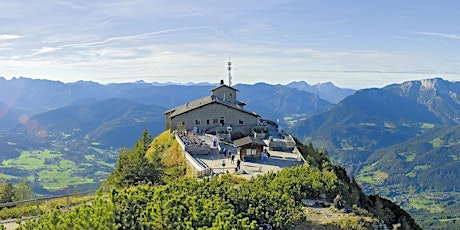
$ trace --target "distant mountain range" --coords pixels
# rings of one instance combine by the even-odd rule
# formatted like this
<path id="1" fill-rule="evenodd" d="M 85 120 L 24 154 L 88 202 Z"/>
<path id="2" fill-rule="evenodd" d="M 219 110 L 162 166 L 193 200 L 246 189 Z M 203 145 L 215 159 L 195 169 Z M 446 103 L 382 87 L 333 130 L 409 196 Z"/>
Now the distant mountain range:
<path id="1" fill-rule="evenodd" d="M 447 210 L 455 210 L 460 204 L 450 201 L 460 199 L 457 193 L 460 157 L 458 153 L 460 141 L 460 83 L 436 78 L 390 85 L 382 88 L 354 90 L 339 88 L 330 83 L 310 85 L 305 82 L 293 82 L 287 85 L 274 85 L 259 83 L 253 85 L 239 84 L 232 86 L 239 90 L 238 99 L 246 103 L 246 108 L 270 120 L 279 121 L 280 125 L 304 143 L 313 143 L 316 148 L 324 149 L 336 162 L 345 167 L 359 183 L 366 184 L 367 192 L 378 192 L 403 204 L 413 213 L 424 213 L 420 210 L 429 210 L 405 201 L 408 197 L 426 197 L 426 191 L 448 193 L 442 200 L 431 201 Z M 97 83 L 82 81 L 71 83 L 23 78 L 6 79 L 0 77 L 0 158 L 3 162 L 2 173 L 13 179 L 33 174 L 36 182 L 35 187 L 45 192 L 40 186 L 47 184 L 47 190 L 62 185 L 77 184 L 81 186 L 94 186 L 111 171 L 120 147 L 131 147 L 145 127 L 155 136 L 165 129 L 163 111 L 195 99 L 210 95 L 210 90 L 217 85 L 208 83 L 192 84 L 168 84 L 139 82 L 102 85 Z M 32 157 L 30 161 L 36 160 L 33 151 L 50 152 L 58 155 L 47 156 L 43 161 L 49 165 L 40 167 L 22 166 L 24 156 Z M 66 164 L 73 165 L 74 171 L 63 171 Z M 64 179 L 57 178 L 55 173 L 68 176 Z M 49 173 L 50 168 L 58 170 Z"/>
<path id="2" fill-rule="evenodd" d="M 308 92 L 310 92 L 319 96 L 319 97 L 328 101 L 335 104 L 339 102 L 343 99 L 353 94 L 356 90 L 336 87 L 333 83 L 329 82 L 324 83 L 320 83 L 313 85 L 309 85 L 307 82 L 303 81 L 296 81 L 288 84 L 286 86 L 293 88 L 294 88 Z"/>
<path id="3" fill-rule="evenodd" d="M 18 123 L 18 120 L 23 113 L 25 112 L 18 109 L 10 106 L 1 102 L 0 103 L 0 130 L 6 130 L 14 126 L 14 124 Z"/>
<path id="4" fill-rule="evenodd" d="M 138 104 L 127 99 L 117 98 L 111 98 L 111 99 L 87 101 L 87 103 L 68 106 L 61 108 L 41 113 L 31 117 L 26 121 L 12 129 L 8 133 L 13 135 L 17 134 L 20 135 L 27 134 L 28 142 L 42 142 L 47 143 L 60 141 L 65 142 L 67 138 L 77 139 L 76 144 L 80 145 L 85 142 L 97 141 L 104 146 L 117 148 L 131 146 L 137 139 L 138 134 L 146 127 L 158 134 L 162 131 L 164 124 L 162 112 L 167 108 L 161 106 Z M 47 132 L 43 136 L 39 132 Z"/>
<path id="5" fill-rule="evenodd" d="M 271 85 L 263 83 L 258 83 L 253 85 L 238 84 L 234 86 L 240 91 L 238 97 L 247 104 L 247 109 L 254 111 L 261 115 L 262 117 L 274 120 L 280 119 L 283 123 L 283 118 L 295 115 L 311 116 L 326 111 L 332 107 L 331 103 L 321 98 L 317 95 L 312 93 L 280 85 Z"/>
<path id="6" fill-rule="evenodd" d="M 89 140 L 101 142 L 108 147 L 120 147 L 133 144 L 136 139 L 136 134 L 124 139 L 115 137 L 127 129 L 144 126 L 152 130 L 153 135 L 159 134 L 164 128 L 164 119 L 163 112 L 186 102 L 209 95 L 214 85 L 169 85 L 157 86 L 143 82 L 101 85 L 97 83 L 81 81 L 67 84 L 55 81 L 41 80 L 36 80 L 25 78 L 17 78 L 10 80 L 0 79 L 0 112 L 0 129 L 14 135 L 21 136 L 29 136 L 27 142 L 45 140 L 41 138 L 35 139 L 36 133 L 30 137 L 30 132 L 46 130 L 48 139 L 44 142 L 61 140 L 62 133 L 72 133 L 73 138 L 78 137 L 84 137 Z M 274 120 L 295 114 L 310 116 L 327 110 L 332 104 L 311 93 L 280 85 L 259 84 L 247 85 L 240 84 L 233 87 L 240 89 L 239 99 L 248 103 L 247 109 L 257 112 L 265 118 Z M 21 119 L 25 119 L 36 126 L 33 130 L 21 124 Z M 3 105 L 2 101 L 9 102 Z"/>
<path id="7" fill-rule="evenodd" d="M 206 83 L 187 83 L 183 84 L 171 83 L 148 83 L 141 81 L 130 83 L 115 83 L 104 85 L 98 83 L 86 81 L 81 81 L 66 84 L 58 81 L 42 80 L 37 80 L 23 77 L 19 78 L 14 78 L 10 80 L 0 77 L 0 102 L 19 109 L 23 109 L 32 114 L 58 108 L 64 107 L 77 101 L 88 99 L 126 98 L 138 100 L 152 104 L 161 103 L 165 106 L 175 106 L 188 100 L 202 96 L 208 95 L 208 90 L 216 86 L 216 84 Z M 304 82 L 294 82 L 285 86 L 318 95 L 321 98 L 330 102 L 335 103 L 340 100 L 353 93 L 355 91 L 348 89 L 343 89 L 336 87 L 331 83 L 318 84 L 311 86 Z M 163 96 L 168 98 L 167 103 L 163 102 L 160 98 L 154 101 L 147 101 L 148 97 Z M 257 84 L 252 87 L 263 86 L 265 84 Z M 250 93 L 256 94 L 260 92 L 255 90 Z M 285 87 L 278 84 L 278 88 Z M 238 88 L 239 84 L 234 87 Z M 246 87 L 250 85 L 242 85 Z"/>
<path id="8" fill-rule="evenodd" d="M 124 98 L 140 104 L 155 105 L 171 108 L 185 103 L 189 101 L 209 95 L 215 84 L 205 83 L 193 84 L 189 83 L 182 85 L 171 83 L 172 85 L 156 83 L 146 83 L 142 81 L 131 83 L 116 83 L 104 85 L 95 82 L 81 81 L 66 84 L 58 81 L 42 80 L 36 80 L 22 77 L 9 80 L 0 77 L 0 105 L 5 116 L 0 116 L 0 130 L 6 130 L 18 123 L 11 120 L 19 113 L 29 116 L 71 105 L 91 103 L 95 100 L 102 100 L 112 98 Z M 263 115 L 266 114 L 266 119 L 280 119 L 291 114 L 300 114 L 305 117 L 325 110 L 332 104 L 307 91 L 300 92 L 294 88 L 280 85 L 261 84 L 250 85 L 238 84 L 236 88 L 243 87 L 240 91 L 240 100 L 246 101 L 250 109 Z"/>
<path id="9" fill-rule="evenodd" d="M 164 119 L 161 113 L 167 108 L 159 106 L 138 104 L 127 99 L 115 98 L 102 100 L 87 100 L 85 104 L 77 104 L 41 113 L 30 117 L 23 115 L 17 125 L 0 135 L 0 156 L 3 166 L 0 166 L 0 171 L 10 179 L 15 180 L 25 177 L 34 182 L 35 191 L 43 194 L 49 194 L 66 186 L 77 185 L 82 191 L 95 188 L 106 178 L 108 173 L 112 172 L 121 147 L 131 148 L 145 127 L 154 134 L 159 134 L 164 128 Z"/>
<path id="10" fill-rule="evenodd" d="M 334 160 L 344 166 L 360 183 L 365 184 L 368 192 L 375 192 L 374 188 L 381 194 L 406 204 L 406 208 L 411 209 L 413 213 L 436 208 L 443 210 L 456 210 L 460 205 L 450 201 L 460 198 L 458 191 L 460 183 L 457 177 L 460 173 L 459 141 L 460 105 L 460 83 L 447 81 L 436 78 L 390 85 L 379 89 L 366 89 L 360 90 L 341 101 L 332 109 L 324 113 L 305 119 L 290 130 L 295 136 L 302 138 L 303 142 L 311 142 L 315 147 L 327 150 Z M 428 222 L 426 226 L 431 226 L 443 215 L 453 215 L 440 212 L 431 218 L 418 219 Z M 429 199 L 425 203 L 434 203 L 435 207 L 419 205 L 420 199 Z M 428 192 L 442 192 L 444 196 L 427 196 Z"/>
<path id="11" fill-rule="evenodd" d="M 140 82 L 102 85 L 94 82 L 80 81 L 72 83 L 24 78 L 16 78 L 9 80 L 0 77 L 0 159 L 4 161 L 0 170 L 10 178 L 15 179 L 33 174 L 37 189 L 44 192 L 40 185 L 50 188 L 57 188 L 63 183 L 74 183 L 80 186 L 91 186 L 98 183 L 114 165 L 120 148 L 132 146 L 146 127 L 154 137 L 165 129 L 164 111 L 195 99 L 210 95 L 210 91 L 216 84 L 165 84 Z M 285 117 L 307 117 L 326 111 L 332 104 L 312 93 L 285 86 L 260 83 L 253 85 L 238 84 L 233 87 L 239 89 L 238 99 L 248 104 L 246 108 L 259 114 L 266 119 L 279 119 L 282 124 Z M 59 155 L 46 156 L 35 165 L 25 166 L 23 161 L 35 161 L 41 157 L 33 155 L 37 152 L 48 152 Z M 71 164 L 75 171 L 63 171 L 62 164 Z M 57 179 L 56 174 L 66 175 L 65 179 Z M 51 173 L 48 169 L 56 167 L 60 170 Z M 289 125 L 296 123 L 291 120 Z M 50 165 L 44 166 L 43 162 Z"/>
<path id="12" fill-rule="evenodd" d="M 318 141 L 327 146 L 327 149 L 334 153 L 361 152 L 368 154 L 378 149 L 400 143 L 416 136 L 433 127 L 458 124 L 460 116 L 460 102 L 456 96 L 460 91 L 460 84 L 439 79 L 427 79 L 429 80 L 415 81 L 392 85 L 379 89 L 364 89 L 359 91 L 343 100 L 331 110 L 305 120 L 291 131 L 295 134 L 304 137 L 305 141 Z"/>

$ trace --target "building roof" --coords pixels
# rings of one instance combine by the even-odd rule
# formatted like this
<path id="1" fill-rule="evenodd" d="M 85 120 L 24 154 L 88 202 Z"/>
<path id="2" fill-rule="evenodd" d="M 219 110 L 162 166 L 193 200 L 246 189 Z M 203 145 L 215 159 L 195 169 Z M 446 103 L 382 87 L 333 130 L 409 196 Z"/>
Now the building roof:
<path id="1" fill-rule="evenodd" d="M 210 90 L 212 92 L 222 87 L 226 87 L 236 91 L 240 91 L 230 86 L 224 84 L 220 84 L 220 85 Z"/>
<path id="2" fill-rule="evenodd" d="M 172 113 L 170 115 L 171 118 L 178 115 L 197 109 L 210 104 L 216 103 L 221 104 L 240 111 L 251 115 L 258 116 L 256 113 L 245 110 L 241 108 L 230 102 L 226 101 L 223 100 L 211 95 L 203 98 L 188 102 L 185 104 L 170 110 L 166 111 L 164 114 Z"/>
<path id="3" fill-rule="evenodd" d="M 257 138 L 254 138 L 250 136 L 246 136 L 246 137 L 241 138 L 234 141 L 234 143 L 235 147 L 239 147 L 250 144 L 258 145 L 263 146 L 268 146 L 263 141 Z"/>

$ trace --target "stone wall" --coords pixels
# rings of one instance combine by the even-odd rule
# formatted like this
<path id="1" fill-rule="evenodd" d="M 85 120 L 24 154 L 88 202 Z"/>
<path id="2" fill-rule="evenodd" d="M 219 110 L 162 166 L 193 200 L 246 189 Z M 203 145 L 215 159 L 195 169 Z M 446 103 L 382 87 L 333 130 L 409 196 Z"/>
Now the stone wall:
<path id="1" fill-rule="evenodd" d="M 213 91 L 213 95 L 225 101 L 228 101 L 234 104 L 236 104 L 236 92 L 234 89 L 224 86 L 223 86 L 216 89 Z"/>
<path id="2" fill-rule="evenodd" d="M 200 131 L 204 132 L 207 130 L 220 126 L 226 127 L 228 125 L 233 126 L 231 127 L 246 126 L 253 127 L 257 125 L 258 121 L 258 116 L 247 113 L 241 111 L 218 103 L 213 103 L 190 111 L 176 116 L 171 119 L 170 127 L 172 131 L 179 128 L 183 121 L 185 129 L 189 130 L 193 130 L 194 127 L 197 127 Z M 240 123 L 240 119 L 244 123 L 242 124 Z"/>

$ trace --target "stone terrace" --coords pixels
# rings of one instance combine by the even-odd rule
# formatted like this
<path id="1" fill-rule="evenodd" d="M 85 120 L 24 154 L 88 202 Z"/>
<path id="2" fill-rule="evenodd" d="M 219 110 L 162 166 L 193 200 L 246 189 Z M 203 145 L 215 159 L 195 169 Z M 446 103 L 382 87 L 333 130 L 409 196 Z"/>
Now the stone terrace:
<path id="1" fill-rule="evenodd" d="M 240 171 L 246 173 L 242 174 L 239 173 L 236 175 L 249 179 L 254 176 L 261 174 L 265 174 L 271 171 L 275 172 L 287 167 L 290 167 L 304 163 L 301 159 L 298 159 L 298 155 L 294 153 L 290 152 L 274 151 L 269 151 L 271 158 L 265 161 L 245 162 L 241 162 L 240 166 L 241 170 Z M 209 166 L 212 170 L 214 175 L 225 173 L 235 174 L 236 163 L 237 157 L 233 165 L 228 155 L 225 158 L 223 154 L 221 154 L 213 151 L 213 153 L 208 155 L 194 155 L 193 157 L 200 160 Z M 225 165 L 223 168 L 222 163 L 225 160 Z M 264 140 L 268 144 L 268 140 Z"/>

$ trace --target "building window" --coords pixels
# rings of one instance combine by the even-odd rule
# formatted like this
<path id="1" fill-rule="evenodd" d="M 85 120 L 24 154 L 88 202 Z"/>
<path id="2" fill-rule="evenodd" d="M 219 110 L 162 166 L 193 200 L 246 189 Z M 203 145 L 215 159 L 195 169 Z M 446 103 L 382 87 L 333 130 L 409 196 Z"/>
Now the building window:
<path id="1" fill-rule="evenodd" d="M 198 119 L 196 119 L 195 122 L 196 125 L 200 125 L 201 121 Z"/>
<path id="2" fill-rule="evenodd" d="M 213 120 L 213 124 L 218 124 L 218 119 L 216 118 L 214 119 Z"/>
<path id="3" fill-rule="evenodd" d="M 177 124 L 177 130 L 182 131 L 184 131 L 186 127 L 185 124 L 185 122 L 183 121 L 179 121 Z"/>
<path id="4" fill-rule="evenodd" d="M 223 126 L 225 123 L 225 118 L 224 117 L 220 117 L 219 123 Z"/>
<path id="5" fill-rule="evenodd" d="M 256 149 L 246 149 L 246 156 L 255 156 L 256 154 Z"/>
<path id="6" fill-rule="evenodd" d="M 244 120 L 240 118 L 238 123 L 241 125 L 245 124 L 244 123 Z"/>
<path id="7" fill-rule="evenodd" d="M 208 124 L 210 124 L 210 120 L 208 120 L 210 119 L 206 120 L 206 124 L 210 125 Z"/>

